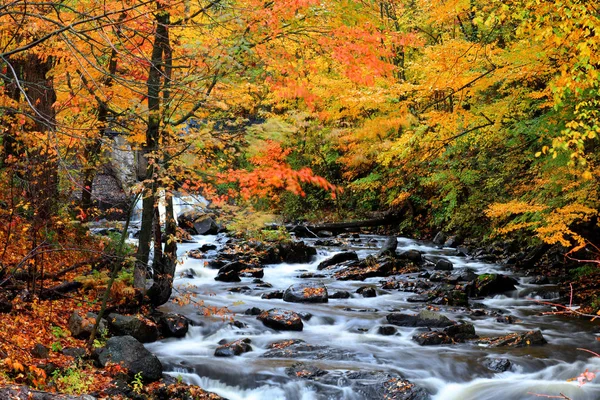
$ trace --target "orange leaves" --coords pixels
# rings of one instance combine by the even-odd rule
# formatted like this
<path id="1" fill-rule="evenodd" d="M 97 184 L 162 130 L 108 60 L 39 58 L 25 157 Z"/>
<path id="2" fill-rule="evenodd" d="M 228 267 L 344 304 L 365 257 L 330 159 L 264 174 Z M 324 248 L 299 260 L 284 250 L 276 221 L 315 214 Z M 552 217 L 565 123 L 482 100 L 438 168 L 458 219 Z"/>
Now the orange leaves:
<path id="1" fill-rule="evenodd" d="M 269 139 L 259 141 L 253 148 L 258 148 L 258 152 L 247 158 L 252 167 L 244 169 L 230 169 L 223 173 L 218 173 L 218 182 L 236 183 L 237 189 L 230 189 L 228 196 L 233 198 L 238 196 L 246 200 L 253 198 L 265 198 L 273 200 L 277 200 L 281 191 L 288 191 L 303 196 L 304 192 L 302 188 L 303 183 L 319 187 L 330 192 L 333 198 L 338 188 L 323 178 L 314 174 L 310 168 L 293 169 L 287 162 L 287 158 L 293 149 L 281 147 L 281 143 L 274 140 Z"/>

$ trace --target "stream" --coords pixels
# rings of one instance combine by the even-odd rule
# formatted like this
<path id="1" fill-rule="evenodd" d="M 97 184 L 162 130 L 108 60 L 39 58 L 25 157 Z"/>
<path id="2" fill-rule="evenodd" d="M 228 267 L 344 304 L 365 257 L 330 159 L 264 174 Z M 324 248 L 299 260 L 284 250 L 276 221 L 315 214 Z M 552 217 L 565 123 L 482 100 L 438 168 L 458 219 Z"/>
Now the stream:
<path id="1" fill-rule="evenodd" d="M 301 273 L 316 272 L 320 262 L 343 250 L 355 250 L 361 259 L 377 252 L 385 240 L 384 236 L 364 235 L 339 247 L 315 246 L 315 239 L 304 239 L 306 243 L 317 248 L 317 255 L 310 263 L 265 265 L 263 280 L 273 286 L 268 289 L 257 287 L 252 278 L 243 278 L 239 284 L 215 281 L 217 270 L 205 267 L 205 260 L 186 257 L 188 252 L 204 244 L 216 244 L 218 249 L 206 253 L 207 259 L 213 258 L 228 239 L 224 235 L 194 236 L 195 243 L 180 244 L 178 252 L 181 260 L 175 284 L 178 292 L 194 292 L 193 301 L 208 307 L 227 308 L 226 316 L 204 316 L 203 309 L 191 304 L 181 306 L 171 302 L 163 307 L 163 311 L 180 313 L 195 322 L 183 339 L 172 338 L 149 344 L 147 348 L 158 356 L 168 374 L 232 400 L 245 399 L 286 399 L 290 400 L 337 399 L 357 400 L 371 398 L 345 384 L 323 383 L 288 376 L 286 368 L 300 361 L 327 371 L 383 371 L 399 375 L 429 392 L 433 400 L 479 400 L 538 399 L 563 394 L 574 400 L 600 400 L 600 377 L 580 387 L 576 381 L 567 381 L 586 371 L 600 371 L 600 358 L 577 348 L 600 352 L 598 323 L 551 315 L 540 315 L 551 308 L 528 298 L 533 290 L 555 290 L 552 285 L 530 285 L 527 278 L 515 276 L 519 281 L 516 291 L 470 301 L 471 309 L 499 310 L 518 319 L 514 324 L 499 323 L 495 316 L 470 314 L 463 308 L 442 306 L 439 311 L 453 320 L 471 322 L 480 338 L 539 329 L 548 342 L 545 346 L 514 348 L 504 347 L 490 348 L 470 342 L 450 345 L 420 346 L 411 337 L 424 328 L 396 327 L 396 334 L 381 335 L 378 327 L 388 325 L 385 317 L 392 312 L 417 313 L 427 305 L 406 300 L 415 293 L 381 289 L 382 278 L 369 278 L 364 281 L 339 281 L 328 275 L 318 278 L 300 278 Z M 310 281 L 326 284 L 329 294 L 339 290 L 351 292 L 353 297 L 317 304 L 291 303 L 278 299 L 261 299 L 263 293 L 275 290 L 284 290 L 292 284 Z M 501 266 L 456 256 L 456 249 L 439 248 L 426 243 L 399 237 L 397 252 L 416 248 L 428 258 L 444 257 L 452 262 L 455 270 L 467 267 L 478 274 L 489 273 L 512 274 Z M 301 331 L 278 331 L 268 328 L 254 316 L 243 313 L 252 306 L 264 310 L 279 308 L 313 314 Z M 265 358 L 270 342 L 299 338 L 310 344 L 327 346 L 333 356 L 315 359 Z M 232 341 L 241 338 L 250 338 L 252 351 L 233 357 L 215 357 L 214 353 L 221 340 Z M 509 359 L 513 367 L 505 372 L 495 372 L 485 367 L 485 362 L 495 358 Z M 377 297 L 365 298 L 354 292 L 364 285 L 377 288 Z M 246 287 L 251 289 L 236 293 L 230 289 Z M 243 324 L 233 324 L 232 319 Z"/>

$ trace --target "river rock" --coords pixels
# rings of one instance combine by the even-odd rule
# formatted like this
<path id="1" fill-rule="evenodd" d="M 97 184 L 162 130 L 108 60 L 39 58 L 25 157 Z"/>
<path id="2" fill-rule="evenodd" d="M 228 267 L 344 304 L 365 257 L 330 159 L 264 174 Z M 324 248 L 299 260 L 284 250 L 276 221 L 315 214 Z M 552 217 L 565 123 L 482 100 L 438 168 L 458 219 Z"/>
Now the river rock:
<path id="1" fill-rule="evenodd" d="M 291 242 L 283 242 L 278 244 L 279 253 L 281 257 L 281 261 L 285 263 L 309 263 L 316 254 L 316 250 L 314 247 L 308 246 L 302 241 L 298 242 L 289 241 Z"/>
<path id="2" fill-rule="evenodd" d="M 391 236 L 386 239 L 382 247 L 377 254 L 377 257 L 387 256 L 391 257 L 395 257 L 396 255 L 396 249 L 398 244 L 397 237 L 395 236 Z"/>
<path id="3" fill-rule="evenodd" d="M 440 231 L 434 236 L 433 242 L 435 245 L 442 246 L 445 242 L 447 238 L 447 236 L 444 232 Z"/>
<path id="4" fill-rule="evenodd" d="M 448 327 L 443 330 L 448 336 L 452 338 L 454 342 L 464 342 L 473 339 L 478 338 L 477 334 L 476 336 L 474 325 L 470 323 L 459 323 L 461 324 L 456 324 Z"/>
<path id="5" fill-rule="evenodd" d="M 212 217 L 212 216 L 203 212 L 195 210 L 190 210 L 183 213 L 179 214 L 177 218 L 179 226 L 188 232 L 194 235 L 209 235 L 218 233 L 219 227 Z"/>
<path id="6" fill-rule="evenodd" d="M 362 297 L 367 298 L 377 297 L 377 292 L 375 288 L 373 287 L 367 286 L 363 286 L 358 289 L 357 289 L 356 293 L 360 294 Z"/>
<path id="7" fill-rule="evenodd" d="M 388 336 L 394 335 L 397 333 L 397 329 L 395 327 L 387 325 L 383 325 L 378 327 L 377 333 L 381 335 Z"/>
<path id="8" fill-rule="evenodd" d="M 547 343 L 540 330 L 530 331 L 522 333 L 513 333 L 503 336 L 483 339 L 476 343 L 481 344 L 491 347 L 517 347 L 536 346 L 543 345 Z"/>
<path id="9" fill-rule="evenodd" d="M 285 369 L 286 374 L 291 377 L 314 380 L 319 377 L 327 374 L 328 372 L 317 367 L 300 362 L 292 365 L 292 366 Z"/>
<path id="10" fill-rule="evenodd" d="M 264 269 L 262 268 L 247 268 L 240 271 L 239 275 L 243 277 L 254 278 L 263 278 L 264 276 Z"/>
<path id="11" fill-rule="evenodd" d="M 443 247 L 446 247 L 455 248 L 462 243 L 461 239 L 459 236 L 455 235 L 450 235 L 452 236 L 447 237 L 443 244 Z"/>
<path id="12" fill-rule="evenodd" d="M 282 299 L 287 302 L 304 303 L 321 303 L 328 302 L 328 294 L 326 286 L 320 283 L 298 283 L 290 286 L 285 292 Z"/>
<path id="13" fill-rule="evenodd" d="M 345 291 L 336 291 L 336 292 L 330 295 L 329 296 L 330 299 L 347 299 L 351 297 L 351 295 L 349 292 Z"/>
<path id="14" fill-rule="evenodd" d="M 322 270 L 328 267 L 348 261 L 358 261 L 358 257 L 356 251 L 348 251 L 344 252 L 338 253 L 320 263 L 317 268 L 318 270 Z"/>
<path id="15" fill-rule="evenodd" d="M 411 400 L 427 400 L 431 398 L 425 390 L 402 378 L 397 374 L 381 371 L 343 371 L 338 370 L 326 371 L 316 366 L 303 363 L 298 363 L 286 368 L 286 374 L 291 377 L 308 380 L 316 384 L 319 397 L 330 399 L 345 398 L 344 392 L 348 388 L 357 393 L 363 398 L 368 399 Z"/>
<path id="16" fill-rule="evenodd" d="M 412 339 L 422 346 L 437 345 L 448 344 L 452 344 L 453 342 L 452 338 L 444 332 L 434 331 L 424 332 L 413 335 Z"/>
<path id="17" fill-rule="evenodd" d="M 262 299 L 283 299 L 284 293 L 284 291 L 278 290 L 274 291 L 268 292 L 267 293 L 263 293 L 261 296 Z"/>
<path id="18" fill-rule="evenodd" d="M 162 336 L 167 337 L 173 337 L 180 338 L 185 337 L 188 331 L 190 322 L 188 318 L 179 314 L 171 313 L 160 315 L 159 322 L 161 330 Z"/>
<path id="19" fill-rule="evenodd" d="M 395 272 L 400 265 L 398 264 L 396 260 L 390 257 L 377 258 L 369 257 L 368 258 L 360 262 L 338 270 L 334 275 L 335 278 L 339 280 L 364 280 L 371 277 L 386 277 Z"/>
<path id="20" fill-rule="evenodd" d="M 414 315 L 398 313 L 393 313 L 386 316 L 388 322 L 393 325 L 407 327 L 428 327 L 432 328 L 441 327 L 448 327 L 456 323 L 447 317 L 439 313 L 427 310 L 422 310 L 418 315 Z"/>
<path id="21" fill-rule="evenodd" d="M 298 314 L 292 311 L 275 308 L 270 310 L 262 312 L 257 318 L 267 327 L 277 330 L 281 330 L 302 331 L 303 325 L 301 318 Z"/>
<path id="22" fill-rule="evenodd" d="M 269 358 L 286 358 L 312 360 L 339 360 L 356 361 L 360 360 L 359 355 L 342 349 L 334 348 L 324 345 L 314 345 L 307 343 L 303 340 L 299 339 L 291 339 L 289 340 L 282 340 L 269 344 L 266 352 L 260 357 Z"/>
<path id="23" fill-rule="evenodd" d="M 514 290 L 516 289 L 515 285 L 518 283 L 516 279 L 505 275 L 497 274 L 484 274 L 479 276 L 474 282 L 474 291 L 476 296 L 488 296 Z"/>
<path id="24" fill-rule="evenodd" d="M 450 271 L 454 269 L 453 266 L 452 262 L 446 259 L 438 259 L 436 263 L 434 269 L 438 271 Z"/>
<path id="25" fill-rule="evenodd" d="M 498 373 L 507 371 L 512 369 L 512 363 L 509 359 L 505 358 L 496 358 L 492 359 L 486 359 L 483 364 L 486 368 L 494 372 L 498 372 Z"/>
<path id="26" fill-rule="evenodd" d="M 108 314 L 108 322 L 111 329 L 116 335 L 123 336 L 129 335 L 143 343 L 155 342 L 159 336 L 159 330 L 157 325 L 149 319 L 139 316 L 127 316 L 114 313 Z"/>
<path id="27" fill-rule="evenodd" d="M 238 356 L 242 354 L 253 350 L 250 345 L 251 341 L 249 338 L 244 338 L 231 342 L 219 343 L 221 344 L 215 351 L 214 355 L 218 357 L 229 357 Z"/>
<path id="28" fill-rule="evenodd" d="M 94 326 L 96 321 L 97 315 L 91 312 L 87 313 L 85 318 L 80 315 L 77 311 L 74 311 L 70 317 L 68 322 L 68 326 L 71 333 L 73 337 L 80 338 L 87 338 L 89 337 Z M 107 321 L 103 318 L 100 322 L 98 329 L 98 331 L 103 331 L 108 329 Z"/>
<path id="29" fill-rule="evenodd" d="M 101 366 L 105 367 L 108 362 L 117 364 L 121 364 L 127 369 L 130 376 L 133 377 L 140 372 L 144 381 L 151 382 L 161 379 L 163 369 L 162 365 L 156 356 L 151 353 L 137 340 L 131 336 L 117 336 L 109 339 L 104 347 L 96 350 L 96 355 Z"/>
<path id="30" fill-rule="evenodd" d="M 420 263 L 423 261 L 423 257 L 421 252 L 417 250 L 413 249 L 412 249 L 399 253 L 398 258 L 410 261 L 414 263 Z"/>
<path id="31" fill-rule="evenodd" d="M 248 309 L 244 312 L 245 315 L 249 315 L 256 316 L 261 314 L 262 312 L 261 308 L 253 307 Z"/>

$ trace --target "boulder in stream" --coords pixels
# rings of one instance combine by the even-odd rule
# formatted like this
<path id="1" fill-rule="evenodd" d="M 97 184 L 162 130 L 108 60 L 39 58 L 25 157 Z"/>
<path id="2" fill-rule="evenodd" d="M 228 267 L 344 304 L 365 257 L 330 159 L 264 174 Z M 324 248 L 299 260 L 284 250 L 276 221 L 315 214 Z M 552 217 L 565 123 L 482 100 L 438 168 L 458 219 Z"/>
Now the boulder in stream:
<path id="1" fill-rule="evenodd" d="M 437 261 L 434 269 L 437 271 L 450 271 L 454 269 L 453 266 L 452 262 L 448 261 L 450 260 L 444 259 L 443 258 L 438 260 Z"/>
<path id="2" fill-rule="evenodd" d="M 320 283 L 311 283 L 300 283 L 291 285 L 284 293 L 283 300 L 287 302 L 302 303 L 321 303 L 328 302 L 328 294 L 326 286 Z"/>
<path id="3" fill-rule="evenodd" d="M 268 350 L 260 357 L 269 358 L 285 358 L 311 360 L 333 360 L 358 361 L 362 358 L 356 353 L 349 351 L 324 345 L 315 345 L 307 343 L 303 340 L 299 339 L 290 339 L 274 342 L 268 345 Z"/>
<path id="4" fill-rule="evenodd" d="M 332 299 L 347 299 L 351 297 L 351 295 L 349 292 L 345 291 L 337 291 L 330 295 L 329 294 L 329 298 Z"/>
<path id="5" fill-rule="evenodd" d="M 474 291 L 476 296 L 488 296 L 496 294 L 499 294 L 516 289 L 515 285 L 518 283 L 516 279 L 505 275 L 497 274 L 481 274 L 474 281 Z"/>
<path id="6" fill-rule="evenodd" d="M 292 311 L 276 308 L 262 312 L 257 318 L 267 327 L 277 330 L 303 331 L 303 324 L 300 316 L 296 313 Z"/>
<path id="7" fill-rule="evenodd" d="M 370 399 L 405 400 L 427 400 L 431 397 L 425 390 L 404 379 L 397 374 L 383 371 L 348 371 L 340 370 L 326 371 L 314 365 L 303 363 L 297 363 L 285 369 L 288 376 L 313 382 L 319 394 L 326 398 L 346 398 L 342 393 L 349 389 L 356 393 L 360 394 L 361 398 Z"/>
<path id="8" fill-rule="evenodd" d="M 396 256 L 396 249 L 398 245 L 398 241 L 396 236 L 389 236 L 385 241 L 382 247 L 377 254 L 377 257 L 387 256 L 394 257 Z"/>
<path id="9" fill-rule="evenodd" d="M 178 225 L 193 235 L 209 235 L 219 233 L 219 227 L 211 215 L 200 211 L 190 210 L 178 215 L 177 219 L 178 221 Z"/>
<path id="10" fill-rule="evenodd" d="M 322 270 L 326 268 L 343 262 L 350 261 L 358 261 L 358 257 L 356 251 L 349 251 L 338 253 L 320 263 L 317 268 L 318 270 Z"/>
<path id="11" fill-rule="evenodd" d="M 371 277 L 387 277 L 393 273 L 400 272 L 398 269 L 402 267 L 394 258 L 390 257 L 374 258 L 376 257 L 367 257 L 366 259 L 361 261 L 358 263 L 354 263 L 339 270 L 334 275 L 337 280 L 364 280 Z"/>
<path id="12" fill-rule="evenodd" d="M 356 293 L 360 294 L 362 297 L 367 298 L 372 298 L 377 296 L 377 289 L 371 286 L 362 286 L 358 289 L 357 289 Z"/>
<path id="13" fill-rule="evenodd" d="M 248 337 L 231 342 L 224 341 L 224 343 L 219 342 L 220 346 L 216 348 L 214 355 L 218 357 L 229 357 L 238 356 L 244 353 L 252 351 L 252 347 L 250 345 L 251 341 Z"/>
<path id="14" fill-rule="evenodd" d="M 540 330 L 533 331 L 514 333 L 499 337 L 487 338 L 480 340 L 476 343 L 492 347 L 516 347 L 539 346 L 547 343 Z"/>
<path id="15" fill-rule="evenodd" d="M 427 327 L 431 328 L 448 327 L 456 323 L 447 317 L 437 312 L 427 310 L 423 310 L 417 315 L 397 313 L 388 314 L 386 318 L 389 324 L 406 327 Z"/>
<path id="16" fill-rule="evenodd" d="M 424 260 L 423 259 L 422 253 L 418 250 L 414 249 L 410 249 L 401 253 L 397 256 L 400 259 L 406 260 L 410 261 L 414 263 L 420 263 Z"/>
<path id="17" fill-rule="evenodd" d="M 483 364 L 485 367 L 491 371 L 501 373 L 499 372 L 504 372 L 512 369 L 512 363 L 509 359 L 505 358 L 494 358 L 490 359 L 486 359 Z"/>
<path id="18" fill-rule="evenodd" d="M 185 337 L 188 331 L 190 322 L 188 318 L 179 314 L 171 313 L 160 315 L 159 321 L 161 332 L 164 337 L 174 337 L 178 338 Z"/>

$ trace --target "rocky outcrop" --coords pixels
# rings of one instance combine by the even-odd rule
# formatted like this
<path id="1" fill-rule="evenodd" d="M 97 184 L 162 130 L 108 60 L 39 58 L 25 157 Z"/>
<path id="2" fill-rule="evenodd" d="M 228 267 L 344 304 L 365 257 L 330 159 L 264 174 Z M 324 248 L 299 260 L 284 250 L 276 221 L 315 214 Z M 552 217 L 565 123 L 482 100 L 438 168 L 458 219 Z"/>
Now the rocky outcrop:
<path id="1" fill-rule="evenodd" d="M 133 377 L 139 373 L 145 381 L 150 382 L 156 381 L 161 378 L 163 369 L 162 365 L 156 356 L 151 353 L 137 340 L 131 336 L 119 336 L 110 338 L 104 347 L 97 350 L 96 355 L 101 366 L 105 366 L 110 362 L 117 364 L 121 364 L 127 369 L 130 376 Z"/>

